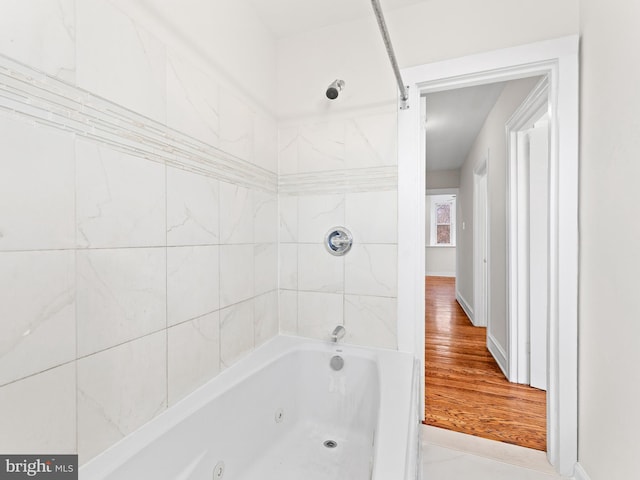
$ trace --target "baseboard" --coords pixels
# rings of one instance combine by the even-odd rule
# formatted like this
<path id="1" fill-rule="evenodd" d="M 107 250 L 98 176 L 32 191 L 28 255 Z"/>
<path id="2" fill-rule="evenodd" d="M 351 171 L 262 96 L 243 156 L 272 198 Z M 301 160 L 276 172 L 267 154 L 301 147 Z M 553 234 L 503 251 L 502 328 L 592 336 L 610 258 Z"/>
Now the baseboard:
<path id="1" fill-rule="evenodd" d="M 430 272 L 428 271 L 424 274 L 427 276 L 447 277 L 455 277 L 457 273 L 453 272 Z"/>
<path id="2" fill-rule="evenodd" d="M 575 469 L 574 470 L 574 474 L 575 480 L 590 480 L 589 476 L 580 464 L 581 463 L 576 463 Z"/>
<path id="3" fill-rule="evenodd" d="M 505 377 L 509 378 L 507 367 L 507 362 L 506 353 L 492 335 L 491 335 L 487 329 L 487 347 L 505 376 Z"/>
<path id="4" fill-rule="evenodd" d="M 474 317 L 473 310 L 469 304 L 460 293 L 456 288 L 456 299 L 463 310 L 472 323 L 474 323 Z"/>

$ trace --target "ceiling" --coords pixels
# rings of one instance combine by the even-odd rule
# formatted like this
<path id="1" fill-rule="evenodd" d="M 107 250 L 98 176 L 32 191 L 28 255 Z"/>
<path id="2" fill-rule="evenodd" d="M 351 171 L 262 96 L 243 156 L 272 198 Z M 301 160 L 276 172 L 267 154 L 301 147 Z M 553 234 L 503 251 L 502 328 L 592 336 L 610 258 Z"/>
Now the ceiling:
<path id="1" fill-rule="evenodd" d="M 433 171 L 457 169 L 461 167 L 468 155 L 473 143 L 505 85 L 504 82 L 432 93 L 426 95 L 426 157 L 427 171 Z"/>
<path id="2" fill-rule="evenodd" d="M 368 17 L 375 18 L 373 12 L 370 0 L 246 0 L 253 7 L 262 21 L 277 39 L 306 31 L 317 29 L 331 25 Z M 379 0 L 384 12 L 423 2 L 424 0 Z"/>

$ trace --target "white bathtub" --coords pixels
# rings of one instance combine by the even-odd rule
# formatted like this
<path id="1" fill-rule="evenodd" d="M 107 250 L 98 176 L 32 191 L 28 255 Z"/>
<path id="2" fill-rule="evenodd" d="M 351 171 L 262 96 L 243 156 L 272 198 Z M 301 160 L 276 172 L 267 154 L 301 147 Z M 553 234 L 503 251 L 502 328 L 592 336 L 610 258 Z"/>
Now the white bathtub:
<path id="1" fill-rule="evenodd" d="M 404 353 L 333 344 L 279 335 L 147 424 L 83 466 L 79 473 L 80 480 L 205 480 L 223 478 L 227 480 L 416 480 L 418 456 L 417 371 L 412 357 Z M 339 354 L 344 360 L 344 367 L 337 372 L 330 368 L 330 358 Z M 338 444 L 333 448 L 325 447 L 326 440 Z"/>

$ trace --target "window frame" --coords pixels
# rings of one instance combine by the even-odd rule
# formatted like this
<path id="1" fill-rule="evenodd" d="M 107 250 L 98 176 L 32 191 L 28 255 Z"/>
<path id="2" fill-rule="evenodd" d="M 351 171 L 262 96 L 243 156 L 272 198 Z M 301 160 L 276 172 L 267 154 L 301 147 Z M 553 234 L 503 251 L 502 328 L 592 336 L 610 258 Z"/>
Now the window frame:
<path id="1" fill-rule="evenodd" d="M 456 212 L 457 194 L 429 194 L 430 208 L 430 232 L 429 247 L 456 247 Z M 436 211 L 438 205 L 446 204 L 450 204 L 450 222 L 447 224 L 442 223 L 441 225 L 450 225 L 450 243 L 437 243 L 437 225 L 438 227 Z"/>

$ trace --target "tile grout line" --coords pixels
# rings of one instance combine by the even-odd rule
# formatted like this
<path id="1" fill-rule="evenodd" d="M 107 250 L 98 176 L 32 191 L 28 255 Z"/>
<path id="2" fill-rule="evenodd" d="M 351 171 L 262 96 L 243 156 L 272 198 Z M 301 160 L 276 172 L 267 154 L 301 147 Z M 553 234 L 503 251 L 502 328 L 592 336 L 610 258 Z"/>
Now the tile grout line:
<path id="1" fill-rule="evenodd" d="M 78 370 L 79 356 L 79 327 L 78 304 L 78 249 L 74 248 L 74 281 L 73 285 L 74 291 L 75 350 L 75 357 L 74 361 L 75 369 L 75 430 L 76 434 L 75 443 L 75 453 L 79 454 L 79 374 Z M 73 214 L 74 220 L 74 244 L 77 248 L 78 242 L 77 219 L 78 204 L 77 206 L 77 190 L 78 182 L 77 173 L 78 167 L 77 144 L 77 137 L 74 133 L 73 151 L 74 163 L 74 210 Z M 78 8 L 74 1 L 74 9 Z"/>
<path id="2" fill-rule="evenodd" d="M 347 289 L 346 288 L 347 266 L 346 257 L 350 252 L 349 250 L 341 257 L 343 273 L 342 296 L 342 324 L 345 329 L 345 337 L 349 336 L 347 331 L 346 333 L 346 294 Z M 342 225 L 345 225 L 345 228 L 349 228 L 346 226 L 347 214 L 347 196 L 345 192 L 343 195 L 344 209 L 342 221 Z"/>
<path id="3" fill-rule="evenodd" d="M 295 300 L 295 334 L 301 336 L 300 327 L 300 306 L 299 283 L 299 260 L 300 220 L 300 199 L 296 196 L 295 202 L 296 204 L 296 219 L 295 232 L 296 254 L 295 258 L 296 266 L 296 281 L 295 285 L 296 289 Z M 295 158 L 295 171 L 298 172 L 300 160 L 300 129 L 298 125 L 296 129 L 296 140 L 295 149 L 296 153 Z M 278 187 L 279 195 L 282 194 L 282 187 L 278 181 Z"/>
<path id="4" fill-rule="evenodd" d="M 222 201 L 221 193 L 222 189 L 220 180 L 215 180 L 217 188 L 217 206 L 216 204 L 217 212 L 217 220 L 218 242 L 219 243 L 218 250 L 218 289 L 217 293 L 218 299 L 218 311 L 222 312 L 222 298 L 221 294 L 222 286 L 221 263 L 222 253 L 221 205 Z M 220 312 L 218 315 L 218 371 L 216 375 L 220 374 L 222 370 L 222 316 Z"/>
<path id="5" fill-rule="evenodd" d="M 165 163 L 164 174 L 164 186 L 165 208 L 164 216 L 165 222 L 164 228 L 165 234 L 165 305 L 165 384 L 166 408 L 169 407 L 169 355 L 169 324 L 168 305 L 169 301 L 168 282 L 168 211 L 168 168 Z"/>

